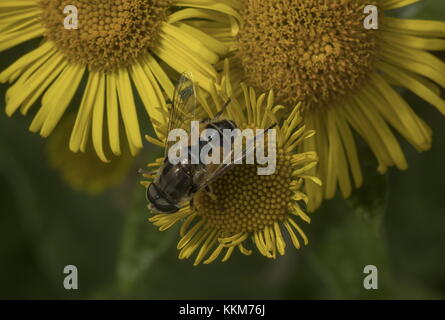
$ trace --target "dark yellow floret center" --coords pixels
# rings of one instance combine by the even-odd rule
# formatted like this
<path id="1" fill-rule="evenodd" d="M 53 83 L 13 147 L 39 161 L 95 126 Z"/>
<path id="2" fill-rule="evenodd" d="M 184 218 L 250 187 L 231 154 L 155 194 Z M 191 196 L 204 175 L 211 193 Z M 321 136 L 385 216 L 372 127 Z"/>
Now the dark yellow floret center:
<path id="1" fill-rule="evenodd" d="M 291 156 L 278 149 L 276 171 L 274 175 L 257 175 L 257 165 L 240 164 L 211 184 L 213 196 L 204 190 L 199 192 L 194 198 L 193 208 L 206 222 L 210 226 L 224 233 L 252 232 L 264 229 L 264 227 L 278 221 L 283 221 L 288 213 L 288 205 L 292 201 L 291 178 L 292 171 Z"/>
<path id="2" fill-rule="evenodd" d="M 377 44 L 377 30 L 367 30 L 364 26 L 364 8 L 368 5 L 378 5 L 376 0 L 246 0 L 243 10 L 244 24 L 240 31 L 238 39 L 239 57 L 249 84 L 264 91 L 274 89 L 280 101 L 293 104 L 301 101 L 307 106 L 328 106 L 359 86 L 371 69 L 376 58 Z"/>
<path id="3" fill-rule="evenodd" d="M 108 70 L 123 66 L 127 66 L 145 50 L 153 45 L 158 35 L 161 24 L 166 20 L 170 0 L 114 0 L 102 1 L 80 0 L 42 0 L 41 4 L 43 9 L 42 20 L 47 30 L 46 37 L 50 40 L 54 41 L 59 50 L 69 57 L 72 61 L 88 65 L 93 70 Z M 70 4 L 77 8 L 78 20 L 78 29 L 67 29 L 64 23 L 71 12 L 64 14 L 64 8 Z M 73 22 L 70 18 L 67 22 Z"/>

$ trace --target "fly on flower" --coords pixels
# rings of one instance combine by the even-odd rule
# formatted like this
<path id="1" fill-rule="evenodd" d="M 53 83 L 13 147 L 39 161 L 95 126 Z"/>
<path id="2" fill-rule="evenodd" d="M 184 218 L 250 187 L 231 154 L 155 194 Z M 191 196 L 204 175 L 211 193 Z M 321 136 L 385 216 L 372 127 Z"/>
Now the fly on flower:
<path id="1" fill-rule="evenodd" d="M 252 254 L 249 244 L 265 257 L 274 259 L 279 255 L 285 255 L 287 238 L 295 249 L 308 244 L 309 240 L 299 223 L 310 223 L 311 219 L 304 209 L 309 204 L 309 197 L 302 191 L 307 183 L 315 183 L 321 186 L 321 180 L 307 173 L 319 162 L 316 152 L 298 152 L 297 148 L 307 139 L 312 139 L 315 132 L 306 128 L 298 106 L 295 107 L 287 119 L 279 121 L 279 113 L 285 107 L 275 103 L 273 91 L 258 95 L 253 88 L 241 83 L 231 81 L 229 60 L 225 60 L 223 72 L 219 81 L 211 83 L 208 96 L 204 91 L 197 90 L 198 107 L 196 111 L 201 118 L 214 119 L 226 105 L 227 97 L 231 97 L 230 106 L 225 108 L 224 114 L 246 133 L 249 129 L 256 132 L 269 128 L 276 124 L 263 138 L 269 142 L 271 132 L 276 134 L 276 143 L 272 151 L 269 144 L 267 152 L 275 156 L 276 165 L 274 174 L 259 174 L 258 169 L 264 165 L 256 161 L 253 165 L 247 163 L 249 157 L 240 165 L 234 165 L 221 176 L 211 182 L 211 194 L 205 188 L 194 194 L 190 202 L 182 204 L 177 212 L 169 214 L 154 211 L 148 220 L 162 232 L 176 225 L 180 225 L 179 231 L 180 239 L 177 245 L 180 260 L 194 257 L 194 265 L 211 263 L 222 256 L 222 261 L 227 261 L 237 249 L 244 255 Z M 156 137 L 145 136 L 149 143 L 165 148 L 164 140 L 168 133 L 168 109 L 163 113 L 163 121 L 156 124 L 159 129 Z M 144 180 L 140 182 L 146 188 L 157 179 L 156 172 L 143 174 Z M 162 168 L 165 163 L 165 156 L 147 164 L 148 168 Z M 255 152 L 257 161 L 259 148 L 255 144 Z M 242 95 L 239 99 L 238 90 L 242 90 Z"/>
<path id="2" fill-rule="evenodd" d="M 165 139 L 165 148 L 164 161 L 161 167 L 157 170 L 155 179 L 147 188 L 146 195 L 150 207 L 153 211 L 163 213 L 174 213 L 178 211 L 181 204 L 188 201 L 192 204 L 193 197 L 198 191 L 205 189 L 212 196 L 211 183 L 228 171 L 236 164 L 240 164 L 248 155 L 252 164 L 255 162 L 251 156 L 256 147 L 262 144 L 264 129 L 256 134 L 246 138 L 245 148 L 241 148 L 244 134 L 240 135 L 241 132 L 235 122 L 222 116 L 232 100 L 227 100 L 222 109 L 211 119 L 202 117 L 197 110 L 196 88 L 191 75 L 185 72 L 180 78 L 175 90 L 169 113 L 168 133 Z M 275 140 L 269 138 L 271 143 Z M 180 138 L 179 142 L 175 141 Z"/>

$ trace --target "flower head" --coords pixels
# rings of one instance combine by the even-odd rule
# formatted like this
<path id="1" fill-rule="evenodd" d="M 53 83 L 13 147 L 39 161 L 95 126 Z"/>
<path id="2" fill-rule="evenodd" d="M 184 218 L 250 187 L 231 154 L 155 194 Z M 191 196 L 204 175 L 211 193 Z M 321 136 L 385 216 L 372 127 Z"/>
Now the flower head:
<path id="1" fill-rule="evenodd" d="M 167 20 L 167 15 L 170 8 L 170 0 L 157 0 L 145 1 L 139 0 L 127 1 L 123 0 L 117 1 L 92 1 L 78 0 L 70 1 L 69 4 L 77 8 L 79 25 L 78 33 L 68 29 L 60 22 L 65 20 L 64 8 L 67 3 L 63 0 L 42 0 L 40 4 L 42 11 L 42 23 L 46 30 L 44 34 L 47 39 L 55 43 L 59 51 L 69 58 L 71 62 L 87 65 L 90 69 L 108 71 L 108 70 L 131 65 L 132 60 L 137 58 L 147 49 L 153 47 L 161 31 L 162 24 Z"/>
<path id="2" fill-rule="evenodd" d="M 408 89 L 437 108 L 441 113 L 445 115 L 445 101 L 440 98 L 440 87 L 445 87 L 445 63 L 428 51 L 445 50 L 445 22 L 402 19 L 386 16 L 385 10 L 399 8 L 419 0 L 377 0 L 373 1 L 357 0 L 304 0 L 300 1 L 282 0 L 244 0 L 241 10 L 242 22 L 238 37 L 233 40 L 237 48 L 236 59 L 238 67 L 233 79 L 245 79 L 248 85 L 264 90 L 276 91 L 278 101 L 287 105 L 288 115 L 296 101 L 302 101 L 303 116 L 309 129 L 318 131 L 315 139 L 305 141 L 301 146 L 304 151 L 316 151 L 320 158 L 320 164 L 310 172 L 324 180 L 324 187 L 320 189 L 311 184 L 304 186 L 311 200 L 308 210 L 315 210 L 325 198 L 334 198 L 338 185 L 343 196 L 348 198 L 354 187 L 362 186 L 363 178 L 355 140 L 355 132 L 369 145 L 378 163 L 378 171 L 384 173 L 391 165 L 406 170 L 407 162 L 394 133 L 398 132 L 420 152 L 431 148 L 431 130 L 392 86 L 394 85 Z M 366 16 L 364 10 L 369 4 L 378 8 L 378 30 L 366 29 L 364 23 Z"/>
<path id="3" fill-rule="evenodd" d="M 301 243 L 308 244 L 308 239 L 298 223 L 303 222 L 310 223 L 310 218 L 304 211 L 308 198 L 301 190 L 307 180 L 320 184 L 318 179 L 306 173 L 317 164 L 317 157 L 314 152 L 296 153 L 296 147 L 315 133 L 306 129 L 297 106 L 289 117 L 282 123 L 277 126 L 276 161 L 276 172 L 272 175 L 257 175 L 258 164 L 238 164 L 211 184 L 212 194 L 205 190 L 200 191 L 193 197 L 193 205 L 186 204 L 175 214 L 155 214 L 149 220 L 162 231 L 182 221 L 180 232 L 181 239 L 178 244 L 179 258 L 189 258 L 196 252 L 195 264 L 212 262 L 223 254 L 223 261 L 227 260 L 236 248 L 248 256 L 252 251 L 245 246 L 249 239 L 262 255 L 271 258 L 285 254 L 285 233 L 288 233 L 294 247 L 300 248 Z M 207 117 L 211 118 L 221 109 L 223 102 L 220 97 L 234 97 L 227 111 L 227 117 L 241 128 L 260 129 L 269 127 L 277 120 L 275 114 L 284 107 L 274 104 L 274 92 L 257 96 L 254 89 L 242 84 L 233 88 L 229 78 L 228 65 L 226 65 L 224 75 L 218 88 L 211 86 L 211 104 L 203 95 L 199 94 L 199 100 Z M 164 159 L 147 166 L 156 169 L 163 163 Z M 237 101 L 235 90 L 242 90 L 242 99 Z M 150 181 L 144 181 L 144 185 L 148 185 L 155 175 L 145 175 Z M 148 140 L 163 145 L 157 140 L 149 137 Z M 163 130 L 168 130 L 164 123 Z"/>
<path id="4" fill-rule="evenodd" d="M 243 10 L 244 24 L 238 36 L 239 50 L 237 54 L 245 72 L 248 83 L 264 90 L 272 88 L 276 91 L 277 99 L 292 105 L 299 101 L 303 101 L 305 107 L 329 106 L 341 97 L 359 86 L 369 71 L 376 57 L 378 45 L 375 30 L 366 30 L 363 26 L 363 8 L 367 5 L 374 5 L 376 1 L 361 0 L 311 1 L 253 1 L 246 1 Z"/>
<path id="5" fill-rule="evenodd" d="M 70 114 L 63 118 L 60 124 L 49 138 L 46 147 L 46 152 L 49 164 L 57 170 L 67 185 L 77 191 L 82 191 L 92 195 L 96 195 L 121 184 L 126 178 L 134 160 L 129 151 L 126 142 L 123 146 L 123 151 L 120 157 L 113 156 L 110 162 L 106 163 L 100 160 L 93 151 L 91 142 L 86 144 L 86 153 L 75 153 L 71 152 L 66 144 L 66 142 L 69 137 L 75 118 L 75 114 Z"/>
<path id="6" fill-rule="evenodd" d="M 57 0 L 18 0 L 1 2 L 0 52 L 24 42 L 36 38 L 44 38 L 39 46 L 19 59 L 0 74 L 0 82 L 8 82 L 12 84 L 6 95 L 6 113 L 11 117 L 17 110 L 26 115 L 36 102 L 40 101 L 41 105 L 29 128 L 45 137 L 51 134 L 65 113 L 77 91 L 83 95 L 69 141 L 69 146 L 72 152 L 85 151 L 87 141 L 92 137 L 93 146 L 102 161 L 109 162 L 109 156 L 104 151 L 105 138 L 103 127 L 108 128 L 108 143 L 113 154 L 119 156 L 121 152 L 120 130 L 122 122 L 131 153 L 135 155 L 143 147 L 133 89 L 133 84 L 149 117 L 154 118 L 161 116 L 157 108 L 166 109 L 165 96 L 172 98 L 173 87 L 170 77 L 173 70 L 180 73 L 186 70 L 192 71 L 199 84 L 207 89 L 209 79 L 215 79 L 217 75 L 212 65 L 228 52 L 228 48 L 222 43 L 186 22 L 204 19 L 222 21 L 221 17 L 228 15 L 238 17 L 229 0 L 223 1 L 216 6 L 206 2 L 190 0 L 152 0 L 146 1 L 130 0 L 97 1 L 75 0 L 71 1 Z M 78 29 L 64 28 L 64 8 L 69 5 L 77 7 L 78 16 Z M 227 25 L 231 21 L 226 17 Z"/>

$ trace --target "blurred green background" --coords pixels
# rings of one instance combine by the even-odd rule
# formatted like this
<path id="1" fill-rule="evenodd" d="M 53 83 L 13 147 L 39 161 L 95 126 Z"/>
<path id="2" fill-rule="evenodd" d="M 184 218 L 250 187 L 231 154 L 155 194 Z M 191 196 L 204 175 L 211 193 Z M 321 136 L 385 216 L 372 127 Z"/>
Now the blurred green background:
<path id="1" fill-rule="evenodd" d="M 362 155 L 366 172 L 366 186 L 357 191 L 349 201 L 338 199 L 327 202 L 313 216 L 312 224 L 305 227 L 311 243 L 300 251 L 288 249 L 286 255 L 273 262 L 254 253 L 250 258 L 235 253 L 229 262 L 193 267 L 191 261 L 177 259 L 176 244 L 179 235 L 174 228 L 165 232 L 158 232 L 147 220 L 143 188 L 138 183 L 137 167 L 159 155 L 160 150 L 148 147 L 137 161 L 123 184 L 99 196 L 93 196 L 70 189 L 62 180 L 59 172 L 49 166 L 45 149 L 46 141 L 26 130 L 32 118 L 15 115 L 11 120 L 0 111 L 0 299 L 25 298 L 87 299 L 118 298 L 159 299 L 420 299 L 445 299 L 445 201 L 443 184 L 445 180 L 445 118 L 433 108 L 411 94 L 405 97 L 420 115 L 434 129 L 434 143 L 431 151 L 419 155 L 403 141 L 410 167 L 408 171 L 402 172 L 392 169 L 386 177 L 374 173 L 375 164 L 364 147 Z M 429 0 L 394 13 L 403 16 L 445 20 L 445 0 Z M 379 268 L 379 290 L 363 290 L 363 267 L 369 263 Z M 63 287 L 63 268 L 70 264 L 77 265 L 79 272 L 79 290 L 66 291 Z M 34 43 L 0 54 L 0 70 L 4 69 L 21 52 L 33 47 Z M 0 110 L 4 110 L 4 95 L 7 85 L 0 85 Z"/>

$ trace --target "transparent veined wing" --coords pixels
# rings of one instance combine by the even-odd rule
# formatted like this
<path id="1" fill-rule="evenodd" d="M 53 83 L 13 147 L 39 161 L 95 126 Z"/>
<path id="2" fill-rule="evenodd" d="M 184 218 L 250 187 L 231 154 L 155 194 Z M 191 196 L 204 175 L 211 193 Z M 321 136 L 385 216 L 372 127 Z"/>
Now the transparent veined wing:
<path id="1" fill-rule="evenodd" d="M 167 156 L 169 148 L 176 142 L 174 141 L 168 141 L 168 134 L 174 129 L 184 129 L 188 131 L 191 121 L 196 120 L 197 97 L 196 96 L 196 85 L 193 80 L 191 73 L 183 73 L 180 78 L 175 88 L 172 102 L 171 102 L 169 111 L 168 128 L 165 139 L 165 156 Z"/>
<path id="2" fill-rule="evenodd" d="M 210 165 L 208 168 L 208 173 L 205 177 L 197 186 L 198 190 L 204 188 L 220 177 L 231 169 L 238 163 L 245 159 L 250 154 L 255 151 L 256 144 L 255 141 L 264 138 L 264 133 L 276 126 L 276 124 L 274 124 L 257 135 L 253 139 L 249 139 L 244 146 L 240 155 L 235 154 L 234 151 L 235 149 L 233 145 L 231 145 L 230 151 L 223 159 L 222 163 L 217 165 Z M 229 142 L 234 144 L 234 141 Z"/>

